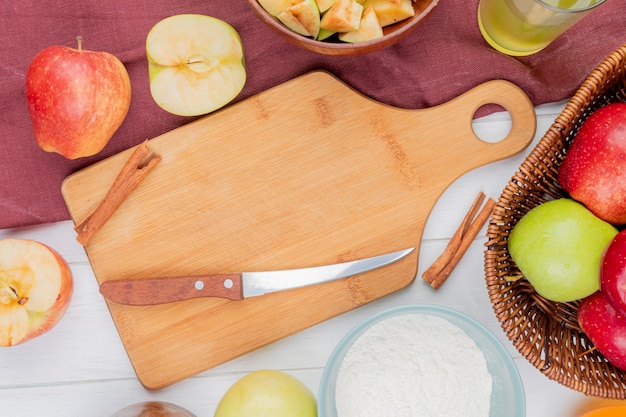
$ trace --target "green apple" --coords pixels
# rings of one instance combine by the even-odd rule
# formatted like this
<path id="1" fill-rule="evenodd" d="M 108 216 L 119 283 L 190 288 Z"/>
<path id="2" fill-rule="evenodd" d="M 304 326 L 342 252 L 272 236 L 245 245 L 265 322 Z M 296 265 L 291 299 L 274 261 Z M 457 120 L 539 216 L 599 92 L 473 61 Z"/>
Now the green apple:
<path id="1" fill-rule="evenodd" d="M 568 302 L 585 298 L 600 289 L 600 266 L 604 252 L 618 232 L 615 227 L 597 217 L 583 205 L 571 199 L 562 198 L 540 204 L 525 214 L 513 228 L 508 238 L 508 247 L 511 257 L 527 280 L 533 285 L 537 293 L 550 300 L 558 302 Z"/>
<path id="2" fill-rule="evenodd" d="M 304 384 L 294 377 L 286 373 L 272 370 L 258 370 L 248 374 L 233 384 L 220 400 L 213 417 L 265 417 L 269 416 L 276 417 L 317 417 L 317 403 L 314 395 Z"/>
<path id="3" fill-rule="evenodd" d="M 299 34 L 310 37 L 316 38 L 320 30 L 320 13 L 317 4 L 314 0 L 303 0 L 299 1 L 294 1 L 292 5 L 279 14 L 277 17 L 281 22 L 291 30 Z"/>
<path id="4" fill-rule="evenodd" d="M 227 23 L 214 17 L 196 14 L 182 14 L 168 17 L 157 23 L 149 32 L 146 41 L 146 50 L 149 67 L 150 89 L 153 98 L 160 107 L 173 114 L 184 116 L 195 116 L 209 113 L 224 106 L 237 96 L 244 86 L 246 79 L 242 42 L 237 31 Z"/>

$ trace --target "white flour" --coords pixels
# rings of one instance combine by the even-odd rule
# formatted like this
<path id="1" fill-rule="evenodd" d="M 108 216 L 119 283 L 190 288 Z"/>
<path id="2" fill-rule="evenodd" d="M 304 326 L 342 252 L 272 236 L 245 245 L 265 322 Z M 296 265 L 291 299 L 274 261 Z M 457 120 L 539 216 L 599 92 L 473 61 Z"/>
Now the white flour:
<path id="1" fill-rule="evenodd" d="M 336 405 L 338 417 L 488 417 L 490 412 L 490 399 L 492 388 L 492 377 L 488 371 L 485 358 L 472 339 L 461 329 L 444 319 L 426 314 L 408 313 L 391 317 L 375 324 L 358 338 L 348 351 L 340 367 L 336 384 Z"/>

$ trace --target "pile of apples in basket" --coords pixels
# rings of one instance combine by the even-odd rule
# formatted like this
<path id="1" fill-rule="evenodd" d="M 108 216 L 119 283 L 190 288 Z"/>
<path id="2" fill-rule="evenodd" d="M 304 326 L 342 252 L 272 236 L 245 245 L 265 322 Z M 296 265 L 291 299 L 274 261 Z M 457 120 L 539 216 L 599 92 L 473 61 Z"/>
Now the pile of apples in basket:
<path id="1" fill-rule="evenodd" d="M 626 103 L 611 103 L 593 112 L 577 132 L 558 171 L 558 182 L 568 196 L 542 203 L 528 211 L 512 229 L 508 241 L 509 253 L 521 272 L 541 296 L 553 302 L 579 302 L 578 322 L 582 330 L 608 361 L 618 368 L 626 371 L 626 226 L 626 140 Z"/>

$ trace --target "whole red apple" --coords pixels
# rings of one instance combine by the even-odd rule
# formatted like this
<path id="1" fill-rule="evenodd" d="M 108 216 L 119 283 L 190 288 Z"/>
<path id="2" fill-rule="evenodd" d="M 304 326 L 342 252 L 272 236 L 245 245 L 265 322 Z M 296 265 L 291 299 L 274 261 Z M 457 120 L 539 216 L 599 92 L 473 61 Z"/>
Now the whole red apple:
<path id="1" fill-rule="evenodd" d="M 592 295 L 582 300 L 578 312 L 578 321 L 581 328 L 595 346 L 598 351 L 603 354 L 608 361 L 619 369 L 626 370 L 626 316 L 620 313 L 613 308 L 600 290 Z"/>
<path id="2" fill-rule="evenodd" d="M 178 405 L 166 402 L 158 401 L 152 401 L 148 402 L 143 402 L 132 404 L 114 413 L 111 417 L 196 417 L 191 412 Z"/>
<path id="3" fill-rule="evenodd" d="M 622 314 L 626 315 L 626 230 L 622 230 L 615 237 L 609 245 L 603 255 L 600 274 L 600 289 L 613 307 Z"/>
<path id="4" fill-rule="evenodd" d="M 73 290 L 73 281 L 71 272 L 65 260 L 55 251 L 45 244 L 30 240 L 9 238 L 0 241 L 0 346 L 10 346 L 25 342 L 48 331 L 61 319 L 68 307 Z"/>
<path id="5" fill-rule="evenodd" d="M 626 103 L 611 103 L 595 111 L 584 121 L 572 142 L 559 170 L 558 179 L 561 186 L 574 199 L 584 204 L 597 216 L 606 221 L 615 225 L 626 224 Z"/>
<path id="6" fill-rule="evenodd" d="M 40 51 L 31 62 L 26 75 L 25 86 L 27 103 L 33 126 L 36 141 L 43 150 L 58 153 L 69 159 L 74 159 L 94 155 L 102 150 L 125 119 L 130 105 L 131 95 L 130 79 L 125 67 L 115 56 L 109 53 L 83 50 L 79 36 L 77 49 L 61 46 L 51 46 Z"/>

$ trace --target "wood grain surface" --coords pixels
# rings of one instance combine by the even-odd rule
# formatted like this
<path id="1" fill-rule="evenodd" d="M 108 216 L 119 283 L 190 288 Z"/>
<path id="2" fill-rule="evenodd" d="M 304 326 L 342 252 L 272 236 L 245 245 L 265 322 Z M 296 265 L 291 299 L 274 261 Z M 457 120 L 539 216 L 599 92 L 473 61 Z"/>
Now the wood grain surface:
<path id="1" fill-rule="evenodd" d="M 456 178 L 479 166 L 514 155 L 529 145 L 535 135 L 536 119 L 532 105 L 522 90 L 505 81 L 490 81 L 441 106 L 419 110 L 405 110 L 383 105 L 359 94 L 326 72 L 316 70 L 148 141 L 150 146 L 163 160 L 119 208 L 85 249 L 99 284 L 110 279 L 300 268 L 363 258 L 415 246 L 417 251 L 393 265 L 344 280 L 237 301 L 218 299 L 198 299 L 153 306 L 130 306 L 108 302 L 109 310 L 139 380 L 147 389 L 160 389 L 410 285 L 416 277 L 420 241 L 428 215 L 440 195 Z M 105 195 L 133 148 L 70 175 L 63 184 L 63 196 L 75 224 L 88 214 Z M 497 143 L 488 143 L 475 136 L 471 120 L 479 106 L 492 103 L 503 106 L 513 117 L 510 135 Z"/>

